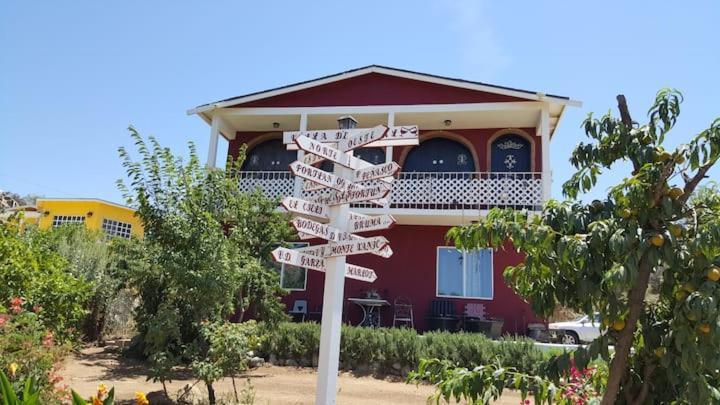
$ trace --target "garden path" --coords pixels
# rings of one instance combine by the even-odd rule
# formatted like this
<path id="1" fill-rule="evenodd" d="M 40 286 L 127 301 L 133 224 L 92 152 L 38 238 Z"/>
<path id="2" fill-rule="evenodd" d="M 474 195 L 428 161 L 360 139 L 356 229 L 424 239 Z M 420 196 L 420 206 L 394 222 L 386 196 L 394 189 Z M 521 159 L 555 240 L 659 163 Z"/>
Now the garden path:
<path id="1" fill-rule="evenodd" d="M 152 404 L 157 403 L 152 399 L 161 393 L 162 384 L 146 381 L 146 370 L 142 362 L 121 357 L 116 346 L 108 346 L 104 348 L 90 347 L 86 348 L 67 360 L 61 373 L 65 382 L 83 396 L 89 396 L 94 393 L 98 384 L 103 383 L 110 387 L 115 387 L 116 397 L 120 403 L 130 403 L 136 391 L 148 392 Z M 316 371 L 308 368 L 265 366 L 251 371 L 248 375 L 256 393 L 255 404 L 286 405 L 313 404 L 316 379 Z M 433 387 L 408 385 L 398 378 L 377 379 L 371 376 L 359 376 L 343 372 L 338 381 L 339 388 L 338 401 L 339 405 L 380 404 L 402 405 L 407 404 L 426 404 L 426 398 L 433 392 Z M 168 384 L 168 391 L 173 395 L 182 387 L 194 381 L 191 376 L 180 373 L 175 380 Z M 215 385 L 220 397 L 229 395 L 232 391 L 231 380 L 225 379 Z M 507 393 L 498 404 L 520 404 L 520 398 L 514 393 Z M 236 380 L 239 390 L 245 386 L 245 378 Z"/>

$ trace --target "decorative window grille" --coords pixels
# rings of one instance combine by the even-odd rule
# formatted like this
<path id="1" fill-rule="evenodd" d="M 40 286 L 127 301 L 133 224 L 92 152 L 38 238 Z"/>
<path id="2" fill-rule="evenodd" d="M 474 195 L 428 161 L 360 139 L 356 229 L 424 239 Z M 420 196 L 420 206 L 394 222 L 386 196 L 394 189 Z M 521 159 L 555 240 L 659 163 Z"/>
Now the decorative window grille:
<path id="1" fill-rule="evenodd" d="M 462 251 L 452 247 L 437 247 L 437 278 L 436 295 L 443 297 L 493 299 L 493 254 L 492 249 L 485 249 L 466 251 Z"/>
<path id="2" fill-rule="evenodd" d="M 62 215 L 54 216 L 52 226 L 54 227 L 58 227 L 64 224 L 80 223 L 84 223 L 85 219 L 85 216 Z"/>
<path id="3" fill-rule="evenodd" d="M 132 225 L 133 224 L 107 219 L 103 219 L 102 228 L 105 232 L 108 237 L 122 237 L 128 239 L 131 237 Z"/>

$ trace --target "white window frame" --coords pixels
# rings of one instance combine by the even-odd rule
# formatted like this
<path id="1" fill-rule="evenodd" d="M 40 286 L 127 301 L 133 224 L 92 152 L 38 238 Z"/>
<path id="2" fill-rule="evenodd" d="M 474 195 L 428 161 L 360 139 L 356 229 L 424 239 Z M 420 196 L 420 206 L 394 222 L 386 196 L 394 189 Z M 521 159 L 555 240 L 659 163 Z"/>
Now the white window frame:
<path id="1" fill-rule="evenodd" d="M 302 268 L 305 272 L 303 273 L 305 274 L 304 281 L 302 289 L 292 288 L 284 288 L 283 283 L 286 263 L 281 263 L 280 274 L 280 287 L 286 290 L 291 291 L 306 291 L 307 287 L 307 282 L 308 268 Z M 289 242 L 295 246 L 290 249 L 295 249 L 309 246 L 309 242 Z M 293 266 L 300 268 L 299 266 Z"/>
<path id="2" fill-rule="evenodd" d="M 70 224 L 84 224 L 86 219 L 86 215 L 54 215 L 53 218 L 52 227 L 55 228 L 63 225 Z"/>
<path id="3" fill-rule="evenodd" d="M 119 237 L 127 239 L 131 239 L 132 235 L 132 224 L 127 222 L 120 221 L 109 218 L 102 218 L 101 228 L 105 234 L 108 238 Z M 105 226 L 106 223 L 110 223 L 110 226 L 113 227 L 115 233 L 110 232 Z M 123 229 L 127 228 L 127 236 L 118 232 L 122 227 Z"/>
<path id="4" fill-rule="evenodd" d="M 469 300 L 494 300 L 494 249 L 485 249 L 490 250 L 490 267 L 491 271 L 490 284 L 490 297 L 471 297 L 465 295 L 467 290 L 466 279 L 466 267 L 467 261 L 465 258 L 465 252 L 454 246 L 436 246 L 436 297 L 443 298 L 470 299 Z M 439 265 L 440 251 L 442 249 L 454 249 L 463 253 L 463 270 L 462 274 L 463 282 L 463 295 L 458 296 L 450 295 L 441 295 L 439 292 L 439 273 L 440 269 Z M 479 250 L 485 250 L 483 249 L 476 249 Z"/>

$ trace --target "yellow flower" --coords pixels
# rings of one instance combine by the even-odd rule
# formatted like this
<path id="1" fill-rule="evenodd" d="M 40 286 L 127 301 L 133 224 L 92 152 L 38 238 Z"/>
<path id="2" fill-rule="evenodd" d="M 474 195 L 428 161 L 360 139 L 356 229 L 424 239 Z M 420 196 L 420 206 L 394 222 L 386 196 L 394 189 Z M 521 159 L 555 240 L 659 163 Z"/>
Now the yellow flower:
<path id="1" fill-rule="evenodd" d="M 100 399 L 101 398 L 107 393 L 107 388 L 104 384 L 100 384 L 97 388 L 97 395 Z"/>
<path id="2" fill-rule="evenodd" d="M 149 405 L 149 402 L 146 397 L 144 393 L 139 391 L 135 393 L 136 405 Z"/>
<path id="3" fill-rule="evenodd" d="M 91 399 L 92 405 L 103 405 L 101 400 L 96 396 L 92 396 Z"/>
<path id="4" fill-rule="evenodd" d="M 8 369 L 10 377 L 14 377 L 18 368 L 19 368 L 18 364 L 13 362 L 9 364 Z"/>

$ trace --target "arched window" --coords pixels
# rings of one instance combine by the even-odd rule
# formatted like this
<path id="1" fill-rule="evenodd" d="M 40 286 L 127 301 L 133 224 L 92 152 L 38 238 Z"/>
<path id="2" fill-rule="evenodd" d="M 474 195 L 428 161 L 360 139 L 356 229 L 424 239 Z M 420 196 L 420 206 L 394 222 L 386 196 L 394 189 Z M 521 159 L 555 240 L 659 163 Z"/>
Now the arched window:
<path id="1" fill-rule="evenodd" d="M 354 156 L 364 160 L 374 165 L 385 163 L 385 149 L 381 147 L 368 147 L 366 148 L 361 148 L 354 150 Z M 328 161 L 324 161 L 320 167 L 323 171 L 332 172 L 334 168 L 333 163 Z"/>
<path id="2" fill-rule="evenodd" d="M 433 138 L 422 142 L 417 146 L 411 149 L 408 153 L 402 168 L 402 172 L 475 172 L 476 168 L 472 153 L 467 147 L 456 141 L 445 138 Z"/>
<path id="3" fill-rule="evenodd" d="M 525 137 L 515 134 L 506 134 L 498 137 L 492 142 L 491 149 L 491 172 L 531 172 L 531 144 Z"/>
<path id="4" fill-rule="evenodd" d="M 288 151 L 283 143 L 281 139 L 275 139 L 262 142 L 249 150 L 241 169 L 243 171 L 289 171 L 289 164 L 296 160 L 297 151 Z"/>

